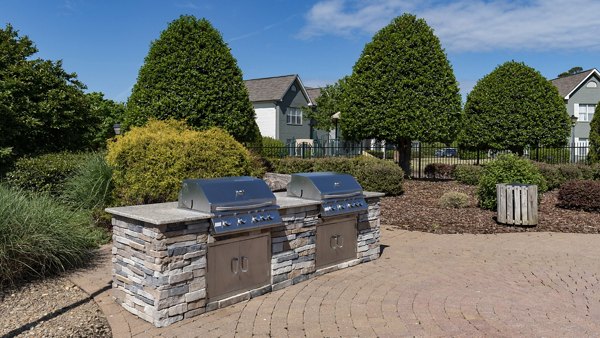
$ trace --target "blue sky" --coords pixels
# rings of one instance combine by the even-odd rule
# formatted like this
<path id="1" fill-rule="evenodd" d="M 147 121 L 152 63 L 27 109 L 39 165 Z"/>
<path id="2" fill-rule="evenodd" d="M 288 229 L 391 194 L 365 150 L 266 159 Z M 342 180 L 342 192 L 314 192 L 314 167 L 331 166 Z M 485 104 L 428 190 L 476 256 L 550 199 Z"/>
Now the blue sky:
<path id="1" fill-rule="evenodd" d="M 522 61 L 538 70 L 549 79 L 574 66 L 580 66 L 586 69 L 600 67 L 597 55 L 600 49 L 600 21 L 596 18 L 600 10 L 600 0 L 573 0 L 568 2 L 555 0 L 518 1 L 502 0 L 471 1 L 411 0 L 339 0 L 303 1 L 281 0 L 258 1 L 212 0 L 95 0 L 0 0 L 0 26 L 10 23 L 23 35 L 28 35 L 40 50 L 36 57 L 55 60 L 62 59 L 66 70 L 77 73 L 80 80 L 88 86 L 88 91 L 101 91 L 110 99 L 126 101 L 151 43 L 171 21 L 184 14 L 207 18 L 222 34 L 247 79 L 298 73 L 307 86 L 320 86 L 331 83 L 350 73 L 363 48 L 377 30 L 388 24 L 393 17 L 409 12 L 426 19 L 441 41 L 447 53 L 464 96 L 480 78 L 505 61 L 512 60 Z"/>

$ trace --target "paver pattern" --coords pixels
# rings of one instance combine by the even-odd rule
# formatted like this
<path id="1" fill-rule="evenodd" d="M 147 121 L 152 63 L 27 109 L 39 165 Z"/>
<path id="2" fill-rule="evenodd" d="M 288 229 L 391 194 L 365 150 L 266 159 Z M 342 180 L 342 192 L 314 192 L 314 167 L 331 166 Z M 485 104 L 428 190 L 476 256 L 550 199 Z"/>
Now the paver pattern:
<path id="1" fill-rule="evenodd" d="M 570 336 L 600 336 L 600 235 L 552 233 L 512 233 L 497 235 L 440 235 L 399 230 L 382 225 L 382 256 L 378 260 L 314 278 L 296 285 L 159 329 L 117 308 L 102 295 L 99 304 L 106 313 L 115 336 L 215 337 L 219 336 L 300 337 L 374 336 L 385 337 L 410 336 Z M 102 278 L 107 277 L 94 278 L 98 284 Z"/>

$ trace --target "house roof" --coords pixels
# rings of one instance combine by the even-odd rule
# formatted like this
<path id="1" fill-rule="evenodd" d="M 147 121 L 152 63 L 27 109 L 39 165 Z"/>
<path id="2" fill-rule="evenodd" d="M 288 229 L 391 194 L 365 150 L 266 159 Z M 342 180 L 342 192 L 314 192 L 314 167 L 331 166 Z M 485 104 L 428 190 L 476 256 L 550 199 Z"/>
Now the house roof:
<path id="1" fill-rule="evenodd" d="M 595 69 L 590 69 L 580 73 L 551 80 L 552 84 L 554 84 L 558 89 L 560 95 L 566 99 L 569 99 L 570 95 L 584 83 L 592 74 L 596 74 L 596 76 L 600 77 L 600 73 Z"/>
<path id="2" fill-rule="evenodd" d="M 316 100 L 321 94 L 321 88 L 318 87 L 312 88 L 307 87 L 306 90 L 312 101 L 312 102 L 316 104 Z"/>
<path id="3" fill-rule="evenodd" d="M 248 90 L 250 101 L 254 102 L 263 101 L 281 101 L 296 79 L 300 83 L 300 88 L 307 100 L 309 105 L 314 104 L 297 74 L 292 75 L 288 75 L 264 78 L 253 79 L 245 80 L 245 84 Z"/>

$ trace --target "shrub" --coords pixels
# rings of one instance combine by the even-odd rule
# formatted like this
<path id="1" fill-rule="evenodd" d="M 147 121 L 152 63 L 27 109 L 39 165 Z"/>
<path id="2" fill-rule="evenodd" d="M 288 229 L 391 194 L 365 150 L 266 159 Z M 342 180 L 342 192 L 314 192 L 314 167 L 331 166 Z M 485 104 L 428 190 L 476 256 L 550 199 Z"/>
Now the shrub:
<path id="1" fill-rule="evenodd" d="M 460 192 L 451 191 L 445 193 L 440 197 L 439 202 L 440 206 L 447 208 L 465 208 L 469 206 L 469 199 L 468 195 Z"/>
<path id="2" fill-rule="evenodd" d="M 263 137 L 262 140 L 261 152 L 260 153 L 263 157 L 272 158 L 281 158 L 287 156 L 287 149 L 285 143 L 279 140 L 275 139 L 271 137 Z"/>
<path id="3" fill-rule="evenodd" d="M 115 195 L 117 204 L 135 204 L 161 202 L 175 200 L 180 189 L 182 180 L 186 178 L 212 178 L 217 177 L 247 175 L 251 173 L 251 162 L 249 152 L 226 132 L 217 128 L 212 128 L 205 131 L 192 131 L 182 122 L 172 120 L 164 121 L 151 120 L 145 127 L 135 127 L 108 145 L 107 161 L 113 168 L 113 178 L 115 186 Z"/>
<path id="4" fill-rule="evenodd" d="M 314 160 L 313 163 L 312 171 L 319 172 L 329 172 L 352 173 L 357 162 L 357 161 L 350 158 L 336 157 L 328 157 L 324 158 L 319 158 Z M 372 163 L 379 162 L 380 160 L 374 158 L 370 158 L 373 159 Z M 366 159 L 369 157 L 363 157 Z"/>
<path id="5" fill-rule="evenodd" d="M 424 169 L 424 173 L 427 178 L 444 179 L 448 179 L 452 178 L 455 169 L 455 165 L 439 163 L 431 163 L 426 165 Z"/>
<path id="6" fill-rule="evenodd" d="M 285 174 L 289 174 L 303 172 L 313 172 L 314 159 L 306 159 L 291 157 L 287 157 L 285 158 L 272 160 L 274 171 L 278 173 Z"/>
<path id="7" fill-rule="evenodd" d="M 558 166 L 558 168 L 562 176 L 564 177 L 565 181 L 572 180 L 577 180 L 582 178 L 582 175 L 581 170 L 577 165 L 569 164 L 563 164 Z"/>
<path id="8" fill-rule="evenodd" d="M 90 225 L 89 215 L 85 212 L 72 210 L 48 196 L 27 193 L 10 189 L 0 185 L 0 286 L 12 283 L 18 279 L 34 276 L 41 276 L 60 271 L 84 264 L 90 256 L 91 250 L 108 239 L 105 232 Z"/>
<path id="9" fill-rule="evenodd" d="M 63 201 L 75 207 L 90 209 L 107 206 L 109 203 L 113 186 L 112 183 L 112 170 L 106 162 L 103 153 L 95 153 L 88 157 L 88 161 L 82 164 L 75 172 L 72 177 L 68 178 L 65 182 L 63 192 L 61 196 Z"/>
<path id="10" fill-rule="evenodd" d="M 369 158 L 364 156 L 360 156 L 350 160 L 353 162 L 353 167 L 350 173 L 356 178 L 364 190 L 381 192 L 387 195 L 400 195 L 403 191 L 403 185 L 402 187 L 404 173 L 398 165 L 391 161 L 381 160 L 373 158 Z"/>
<path id="11" fill-rule="evenodd" d="M 567 181 L 560 188 L 558 196 L 558 206 L 571 209 L 579 209 L 589 211 L 600 211 L 600 181 L 582 180 L 577 181 Z"/>
<path id="12" fill-rule="evenodd" d="M 460 164 L 455 166 L 454 173 L 453 172 L 454 177 L 458 182 L 469 185 L 477 185 L 482 174 L 483 168 L 482 166 L 465 164 Z"/>
<path id="13" fill-rule="evenodd" d="M 578 164 L 576 165 L 580 172 L 581 179 L 586 180 L 593 180 L 595 175 L 595 166 L 593 165 Z"/>
<path id="14" fill-rule="evenodd" d="M 81 165 L 87 161 L 90 155 L 86 153 L 76 153 L 63 152 L 59 153 L 52 153 L 34 157 L 27 157 L 21 158 L 15 162 L 13 170 L 7 173 L 5 179 L 8 184 L 16 188 L 36 192 L 43 192 L 48 193 L 53 196 L 59 196 L 64 189 L 65 181 L 74 174 Z"/>
<path id="15" fill-rule="evenodd" d="M 507 154 L 498 156 L 497 160 L 487 163 L 484 167 L 478 188 L 479 206 L 485 209 L 496 210 L 496 184 L 503 183 L 510 183 L 533 184 L 538 185 L 538 192 L 540 195 L 548 189 L 544 178 L 540 173 L 536 166 L 530 161 L 519 157 L 513 154 Z"/>
<path id="16" fill-rule="evenodd" d="M 552 190 L 558 188 L 566 180 L 559 169 L 558 165 L 553 165 L 545 163 L 539 162 L 536 165 L 541 174 L 544 178 L 547 184 L 548 190 Z"/>

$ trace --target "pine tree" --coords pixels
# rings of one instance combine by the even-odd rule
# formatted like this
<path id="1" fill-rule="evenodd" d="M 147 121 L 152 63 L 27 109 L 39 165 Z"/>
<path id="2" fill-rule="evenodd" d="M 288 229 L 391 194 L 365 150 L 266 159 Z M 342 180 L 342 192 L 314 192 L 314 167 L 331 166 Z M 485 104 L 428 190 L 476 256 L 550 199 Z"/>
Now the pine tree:
<path id="1" fill-rule="evenodd" d="M 198 129 L 216 126 L 223 128 L 231 134 L 239 141 L 255 141 L 261 138 L 255 119 L 255 114 L 242 78 L 242 73 L 218 31 L 205 19 L 197 19 L 192 16 L 182 16 L 170 23 L 157 40 L 152 43 L 144 64 L 140 69 L 137 82 L 127 103 L 127 110 L 124 123 L 125 127 L 143 125 L 149 118 L 185 120 L 187 124 Z"/>
<path id="2" fill-rule="evenodd" d="M 564 103 L 555 86 L 536 70 L 522 63 L 510 61 L 499 66 L 489 74 L 480 79 L 468 96 L 465 107 L 465 117 L 459 143 L 465 147 L 470 148 L 508 150 L 521 154 L 527 146 L 535 147 L 542 146 L 550 147 L 566 145 L 570 131 L 570 119 Z"/>
<path id="3" fill-rule="evenodd" d="M 376 33 L 371 42 L 366 45 L 347 83 L 340 122 L 344 137 L 355 140 L 374 138 L 395 143 L 400 153 L 400 165 L 407 175 L 410 171 L 411 141 L 416 140 L 424 142 L 449 142 L 453 140 L 459 129 L 461 113 L 461 100 L 457 83 L 453 71 L 439 40 L 425 21 L 410 14 L 404 14 Z"/>

